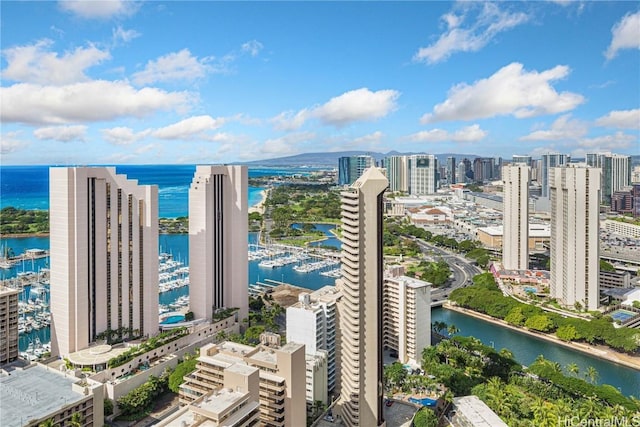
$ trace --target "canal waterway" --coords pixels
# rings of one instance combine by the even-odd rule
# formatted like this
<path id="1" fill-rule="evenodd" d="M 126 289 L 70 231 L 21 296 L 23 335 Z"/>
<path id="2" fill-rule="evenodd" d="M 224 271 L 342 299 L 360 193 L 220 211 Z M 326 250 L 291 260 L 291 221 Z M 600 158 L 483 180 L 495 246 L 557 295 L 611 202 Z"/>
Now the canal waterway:
<path id="1" fill-rule="evenodd" d="M 460 331 L 457 335 L 468 336 L 473 336 L 479 339 L 486 345 L 492 346 L 497 349 L 506 348 L 510 350 L 518 362 L 527 365 L 532 364 L 539 355 L 543 355 L 545 359 L 551 360 L 560 364 L 565 371 L 568 364 L 574 363 L 580 368 L 579 375 L 584 379 L 589 366 L 595 367 L 599 374 L 597 384 L 609 384 L 619 389 L 623 394 L 640 397 L 640 371 L 623 366 L 543 340 L 499 326 L 481 319 L 443 308 L 433 308 L 431 322 L 441 321 L 449 325 L 455 325 Z"/>
<path id="2" fill-rule="evenodd" d="M 626 395 L 640 396 L 640 371 L 635 370 L 545 341 L 466 315 L 441 308 L 435 308 L 432 312 L 432 321 L 443 321 L 449 325 L 453 324 L 460 329 L 459 335 L 474 336 L 487 345 L 492 345 L 497 349 L 508 348 L 519 362 L 529 366 L 541 353 L 545 358 L 557 362 L 564 367 L 571 363 L 576 363 L 579 367 L 582 376 L 591 365 L 599 372 L 598 384 L 606 383 L 618 388 Z M 258 261 L 250 261 L 249 266 L 249 282 L 254 283 L 268 279 L 285 282 L 312 290 L 335 283 L 335 279 L 320 274 L 320 272 L 300 273 L 293 270 L 293 265 L 269 269 L 258 267 Z M 161 235 L 159 241 L 161 252 L 171 253 L 175 259 L 187 265 L 189 260 L 188 243 L 188 235 Z M 23 253 L 25 249 L 49 249 L 49 237 L 1 238 L 0 243 L 13 249 L 16 254 Z M 49 267 L 46 259 L 22 262 L 8 270 L 0 270 L 1 278 L 10 278 L 23 271 L 34 271 Z M 43 343 L 50 341 L 50 328 L 43 328 L 28 334 L 21 334 L 19 343 L 20 351 L 24 351 L 29 343 L 37 338 Z M 188 286 L 158 295 L 161 304 L 167 304 L 188 293 Z M 255 233 L 250 233 L 248 243 L 255 243 L 257 237 Z"/>

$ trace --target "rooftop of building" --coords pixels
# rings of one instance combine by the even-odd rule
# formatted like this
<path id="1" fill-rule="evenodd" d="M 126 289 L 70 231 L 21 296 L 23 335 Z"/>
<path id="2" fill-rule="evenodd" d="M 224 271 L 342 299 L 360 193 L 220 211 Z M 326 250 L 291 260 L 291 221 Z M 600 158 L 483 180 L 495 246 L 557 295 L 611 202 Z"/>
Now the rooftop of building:
<path id="1" fill-rule="evenodd" d="M 72 390 L 72 384 L 81 380 L 72 374 L 66 374 L 55 371 L 43 365 L 34 364 L 22 369 L 15 369 L 0 376 L 0 424 L 4 427 L 18 427 L 28 424 L 30 420 L 36 420 L 41 419 L 67 405 L 83 400 L 87 396 Z"/>
<path id="2" fill-rule="evenodd" d="M 462 396 L 453 399 L 454 406 L 456 411 L 455 417 L 461 416 L 468 420 L 469 424 L 475 427 L 508 427 L 506 423 L 497 415 L 483 402 L 476 396 Z"/>
<path id="3" fill-rule="evenodd" d="M 10 295 L 15 294 L 19 294 L 20 292 L 20 290 L 9 287 L 2 285 L 0 285 L 0 296 Z"/>
<path id="4" fill-rule="evenodd" d="M 529 237 L 550 237 L 551 233 L 550 225 L 542 224 L 533 224 L 529 223 Z M 477 229 L 491 236 L 502 236 L 504 232 L 504 229 L 502 225 L 494 225 L 493 226 L 481 227 Z"/>
<path id="5" fill-rule="evenodd" d="M 248 393 L 225 388 L 215 390 L 215 391 L 201 400 L 191 403 L 192 408 L 200 409 L 217 417 L 222 413 L 236 405 L 241 401 L 246 398 Z"/>
<path id="6" fill-rule="evenodd" d="M 398 277 L 385 277 L 385 280 L 393 281 L 404 285 L 409 288 L 417 289 L 424 287 L 428 287 L 432 285 L 430 282 L 425 281 L 415 278 L 403 275 Z"/>

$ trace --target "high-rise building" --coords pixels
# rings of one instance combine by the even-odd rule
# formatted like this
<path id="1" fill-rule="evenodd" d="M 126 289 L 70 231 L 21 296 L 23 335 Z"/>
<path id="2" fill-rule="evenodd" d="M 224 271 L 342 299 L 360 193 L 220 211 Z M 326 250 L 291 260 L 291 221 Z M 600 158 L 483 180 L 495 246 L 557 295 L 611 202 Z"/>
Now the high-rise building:
<path id="1" fill-rule="evenodd" d="M 457 168 L 456 177 L 456 182 L 459 183 L 463 184 L 463 183 L 467 182 L 466 173 L 466 166 L 463 160 L 458 164 Z"/>
<path id="2" fill-rule="evenodd" d="M 601 169 L 572 164 L 564 167 L 551 168 L 549 176 L 551 211 L 551 240 L 550 258 L 551 262 L 550 293 L 552 298 L 556 298 L 565 306 L 574 306 L 577 302 L 586 310 L 597 310 L 599 302 L 599 208 L 601 177 Z"/>
<path id="3" fill-rule="evenodd" d="M 527 165 L 527 166 L 531 166 L 532 157 L 528 155 L 513 155 L 512 158 L 512 163 L 523 163 Z"/>
<path id="4" fill-rule="evenodd" d="M 287 334 L 287 342 L 295 342 L 305 344 L 306 355 L 314 355 L 321 351 L 327 351 L 327 388 L 326 392 L 330 393 L 334 391 L 336 383 L 336 325 L 337 321 L 336 310 L 336 305 L 341 295 L 335 286 L 326 286 L 310 294 L 305 293 L 300 296 L 299 302 L 287 308 L 286 312 Z"/>
<path id="5" fill-rule="evenodd" d="M 479 182 L 486 181 L 493 179 L 493 166 L 494 158 L 476 158 L 473 162 L 473 168 L 474 180 Z"/>
<path id="6" fill-rule="evenodd" d="M 248 257 L 246 236 L 248 232 L 248 171 L 246 166 L 205 165 L 197 167 L 189 192 L 189 258 L 190 280 L 189 288 L 190 308 L 196 319 L 201 318 L 210 320 L 215 310 L 222 308 L 238 308 L 240 319 L 248 317 Z"/>
<path id="7" fill-rule="evenodd" d="M 18 349 L 19 319 L 18 303 L 20 290 L 10 288 L 0 285 L 0 365 L 13 361 L 17 358 L 19 353 Z"/>
<path id="8" fill-rule="evenodd" d="M 541 192 L 542 197 L 547 198 L 549 197 L 549 168 L 557 167 L 569 164 L 571 159 L 569 155 L 557 153 L 550 153 L 541 155 L 541 168 L 539 180 L 541 187 L 542 194 Z"/>
<path id="9" fill-rule="evenodd" d="M 180 386 L 180 404 L 189 404 L 212 392 L 225 388 L 251 394 L 249 400 L 254 401 L 259 400 L 261 425 L 270 426 L 296 427 L 306 425 L 305 382 L 305 354 L 304 345 L 290 342 L 282 346 L 268 346 L 263 343 L 255 347 L 227 341 L 221 343 L 204 345 L 200 350 L 196 371 L 189 375 Z"/>
<path id="10" fill-rule="evenodd" d="M 409 156 L 409 192 L 413 195 L 435 194 L 437 187 L 437 158 L 433 155 L 420 154 Z"/>
<path id="11" fill-rule="evenodd" d="M 338 185 L 349 185 L 356 181 L 361 176 L 365 169 L 376 165 L 375 159 L 371 156 L 367 155 L 355 155 L 357 156 L 339 157 L 338 174 L 339 178 Z"/>
<path id="12" fill-rule="evenodd" d="M 493 179 L 499 180 L 502 179 L 501 175 L 503 163 L 503 159 L 500 157 L 494 157 L 493 160 Z"/>
<path id="13" fill-rule="evenodd" d="M 601 178 L 601 202 L 611 206 L 611 197 L 616 192 L 631 184 L 632 164 L 630 156 L 607 153 L 587 153 L 586 157 L 587 165 L 602 169 Z"/>
<path id="14" fill-rule="evenodd" d="M 338 410 L 346 426 L 379 426 L 384 423 L 382 398 L 383 394 L 382 323 L 383 301 L 383 194 L 389 182 L 378 168 L 370 168 L 347 190 L 342 193 L 342 252 L 341 277 L 335 282 L 342 296 L 338 304 L 339 336 L 339 381 L 340 399 L 338 403 Z"/>
<path id="15" fill-rule="evenodd" d="M 396 350 L 401 363 L 409 363 L 415 365 L 421 364 L 423 350 L 431 345 L 431 299 L 430 294 L 431 284 L 421 280 L 404 276 L 403 269 L 391 269 L 386 275 L 384 280 L 383 313 L 384 337 L 384 346 Z M 393 270 L 403 270 L 397 272 Z"/>
<path id="16" fill-rule="evenodd" d="M 86 348 L 103 332 L 114 331 L 120 339 L 156 334 L 158 330 L 158 191 L 156 186 L 138 185 L 137 181 L 116 174 L 115 168 L 99 167 L 50 168 L 50 237 L 51 329 L 52 355 L 65 356 Z"/>
<path id="17" fill-rule="evenodd" d="M 502 177 L 504 186 L 503 209 L 503 219 L 504 225 L 502 254 L 503 264 L 505 269 L 523 270 L 528 268 L 528 224 L 530 168 L 524 163 L 516 163 L 502 167 Z"/>
<path id="18" fill-rule="evenodd" d="M 391 156 L 386 158 L 385 157 L 384 165 L 389 182 L 389 190 L 395 192 L 409 192 L 408 171 L 408 156 Z"/>
<path id="19" fill-rule="evenodd" d="M 456 182 L 457 166 L 456 162 L 456 158 L 452 156 L 448 157 L 447 158 L 446 178 L 449 184 L 455 184 Z"/>

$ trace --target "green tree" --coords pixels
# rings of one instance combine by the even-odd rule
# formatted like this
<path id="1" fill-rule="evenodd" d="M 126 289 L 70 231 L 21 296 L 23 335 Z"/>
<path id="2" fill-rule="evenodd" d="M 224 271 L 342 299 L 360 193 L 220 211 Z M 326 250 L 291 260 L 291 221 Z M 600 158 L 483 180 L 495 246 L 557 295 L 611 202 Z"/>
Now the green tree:
<path id="1" fill-rule="evenodd" d="M 113 402 L 111 399 L 107 398 L 105 398 L 104 401 L 104 416 L 109 416 L 113 414 L 113 408 L 114 410 Z"/>
<path id="2" fill-rule="evenodd" d="M 454 325 L 452 324 L 448 326 L 447 331 L 450 336 L 452 336 L 459 332 L 461 330 Z"/>
<path id="3" fill-rule="evenodd" d="M 186 357 L 185 356 L 185 360 L 178 364 L 169 377 L 168 384 L 168 388 L 174 393 L 179 393 L 179 387 L 184 381 L 184 377 L 196 370 L 196 366 L 198 361 L 195 355 L 190 355 Z"/>
<path id="4" fill-rule="evenodd" d="M 525 321 L 525 317 L 522 312 L 522 307 L 518 306 L 512 308 L 504 319 L 507 323 L 518 326 L 522 326 L 523 325 Z"/>
<path id="5" fill-rule="evenodd" d="M 53 418 L 49 418 L 44 421 L 40 423 L 39 423 L 38 427 L 59 427 L 59 424 L 55 423 L 54 419 Z"/>
<path id="6" fill-rule="evenodd" d="M 81 412 L 76 412 L 74 413 L 73 413 L 68 424 L 69 427 L 82 427 L 84 419 Z"/>
<path id="7" fill-rule="evenodd" d="M 563 325 L 558 328 L 555 333 L 558 338 L 564 341 L 572 341 L 576 339 L 578 335 L 577 332 L 576 328 L 572 325 Z"/>
<path id="8" fill-rule="evenodd" d="M 577 364 L 573 363 L 571 363 L 566 366 L 567 371 L 571 374 L 575 376 L 577 376 L 579 372 L 579 368 Z"/>
<path id="9" fill-rule="evenodd" d="M 402 364 L 398 362 L 395 362 L 390 365 L 387 365 L 384 369 L 384 373 L 385 385 L 388 390 L 392 390 L 393 388 L 398 386 L 402 384 L 405 380 L 407 376 L 407 372 L 404 368 Z"/>
<path id="10" fill-rule="evenodd" d="M 527 328 L 532 329 L 543 332 L 549 332 L 553 327 L 553 321 L 546 315 L 534 315 L 526 320 L 525 325 Z"/>
<path id="11" fill-rule="evenodd" d="M 432 410 L 426 407 L 422 407 L 415 415 L 413 421 L 413 426 L 418 427 L 438 427 L 438 418 Z"/>
<path id="12" fill-rule="evenodd" d="M 595 384 L 599 376 L 598 371 L 592 366 L 588 366 L 586 373 L 585 371 L 585 376 L 589 379 L 592 384 Z"/>

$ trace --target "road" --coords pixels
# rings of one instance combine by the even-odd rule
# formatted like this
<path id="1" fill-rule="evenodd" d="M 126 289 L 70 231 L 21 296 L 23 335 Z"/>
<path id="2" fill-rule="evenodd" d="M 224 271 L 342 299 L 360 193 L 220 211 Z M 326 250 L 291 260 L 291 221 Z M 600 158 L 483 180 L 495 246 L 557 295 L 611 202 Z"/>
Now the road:
<path id="1" fill-rule="evenodd" d="M 453 274 L 453 280 L 446 283 L 441 287 L 432 289 L 431 296 L 433 301 L 438 301 L 443 299 L 447 299 L 451 291 L 471 283 L 472 278 L 476 275 L 482 273 L 481 269 L 471 263 L 461 255 L 450 252 L 440 247 L 431 244 L 421 239 L 415 240 L 423 252 L 434 258 L 440 258 L 447 262 Z"/>

